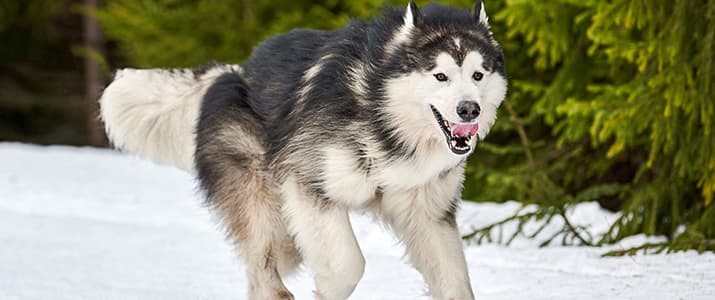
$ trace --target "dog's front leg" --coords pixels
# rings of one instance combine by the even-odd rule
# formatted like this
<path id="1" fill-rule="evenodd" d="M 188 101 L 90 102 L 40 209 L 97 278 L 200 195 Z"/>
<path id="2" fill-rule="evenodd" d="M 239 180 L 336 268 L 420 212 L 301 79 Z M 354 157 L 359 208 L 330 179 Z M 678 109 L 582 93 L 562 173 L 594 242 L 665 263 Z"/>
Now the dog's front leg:
<path id="1" fill-rule="evenodd" d="M 282 186 L 282 191 L 284 202 L 282 210 L 288 225 L 288 230 L 295 238 L 296 243 L 302 254 L 305 262 L 313 271 L 316 288 L 316 298 L 323 300 L 343 300 L 348 298 L 355 288 L 364 271 L 365 261 L 353 232 L 349 219 L 347 208 L 326 199 L 321 199 L 290 177 Z"/>
<path id="2" fill-rule="evenodd" d="M 443 189 L 439 188 L 420 187 L 413 189 L 405 190 L 385 191 L 382 208 L 382 213 L 406 247 L 407 253 L 411 263 L 423 276 L 433 297 L 440 300 L 469 300 L 474 299 L 466 264 L 461 237 L 456 226 L 454 211 L 458 194 L 450 195 L 452 200 L 436 197 L 445 197 Z"/>

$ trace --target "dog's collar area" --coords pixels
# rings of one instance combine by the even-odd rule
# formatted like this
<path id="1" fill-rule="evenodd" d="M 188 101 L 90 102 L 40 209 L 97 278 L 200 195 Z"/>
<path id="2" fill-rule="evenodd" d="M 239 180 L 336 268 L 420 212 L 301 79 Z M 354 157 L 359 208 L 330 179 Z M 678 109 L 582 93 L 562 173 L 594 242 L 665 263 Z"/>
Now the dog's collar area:
<path id="1" fill-rule="evenodd" d="M 477 136 L 475 130 L 474 135 L 469 134 L 462 136 L 457 136 L 453 135 L 452 127 L 450 124 L 434 106 L 430 104 L 430 108 L 436 120 L 438 125 L 442 131 L 446 139 L 448 147 L 454 154 L 461 155 L 467 154 L 472 149 L 470 144 L 472 136 Z"/>

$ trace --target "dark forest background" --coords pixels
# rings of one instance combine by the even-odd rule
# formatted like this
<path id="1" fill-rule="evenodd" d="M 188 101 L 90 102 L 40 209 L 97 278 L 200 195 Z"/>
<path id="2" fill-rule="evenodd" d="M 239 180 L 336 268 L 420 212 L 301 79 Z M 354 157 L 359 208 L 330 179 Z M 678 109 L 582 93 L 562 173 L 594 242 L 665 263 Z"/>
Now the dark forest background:
<path id="1" fill-rule="evenodd" d="M 568 238 L 555 242 L 590 245 L 609 244 L 634 234 L 665 235 L 669 241 L 628 249 L 614 255 L 646 250 L 715 249 L 715 96 L 715 1 L 587 0 L 487 0 L 486 5 L 495 35 L 505 48 L 510 85 L 509 95 L 500 110 L 500 119 L 488 139 L 479 146 L 469 163 L 464 198 L 475 201 L 497 201 L 516 200 L 526 204 L 537 204 L 540 209 L 518 214 L 502 223 L 562 219 Z M 0 3 L 0 140 L 31 143 L 106 146 L 106 139 L 97 117 L 96 100 L 114 69 L 124 67 L 192 67 L 214 60 L 239 64 L 257 43 L 269 36 L 298 27 L 329 29 L 341 26 L 353 18 L 368 18 L 386 5 L 385 1 L 327 1 L 109 0 L 5 0 Z M 603 207 L 622 213 L 607 235 L 597 237 L 585 236 L 583 229 L 571 226 L 565 212 L 574 204 L 586 201 L 598 201 Z M 473 1 L 438 1 L 467 9 L 473 6 Z M 472 232 L 473 239 L 486 236 L 493 226 Z M 404 1 L 386 1 L 405 7 Z"/>

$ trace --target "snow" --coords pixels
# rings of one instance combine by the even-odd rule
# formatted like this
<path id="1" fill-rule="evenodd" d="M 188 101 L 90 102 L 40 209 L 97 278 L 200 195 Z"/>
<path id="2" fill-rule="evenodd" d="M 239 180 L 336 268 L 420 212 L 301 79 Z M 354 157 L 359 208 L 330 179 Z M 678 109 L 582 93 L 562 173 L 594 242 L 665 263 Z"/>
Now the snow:
<path id="1" fill-rule="evenodd" d="M 205 207 L 191 177 L 175 168 L 157 165 L 109 150 L 55 146 L 44 147 L 3 142 L 0 146 L 0 299 L 245 299 L 245 278 L 243 268 Z M 467 245 L 466 253 L 473 285 L 478 299 L 715 299 L 715 255 L 688 252 L 665 255 L 642 255 L 630 257 L 602 258 L 601 254 L 609 250 L 638 244 L 654 238 L 637 237 L 609 248 L 597 248 L 552 246 L 538 249 L 539 238 L 535 241 L 520 237 L 509 247 L 495 244 Z M 401 246 L 367 216 L 353 215 L 353 224 L 367 261 L 366 273 L 351 299 L 427 299 L 420 275 L 405 263 Z M 465 231 L 501 219 L 520 207 L 516 202 L 502 204 L 464 204 L 460 217 L 461 228 Z M 595 233 L 603 232 L 617 216 L 602 210 L 594 203 L 585 203 L 568 212 L 571 219 Z M 298 299 L 311 299 L 313 284 L 308 269 L 287 280 L 287 285 Z M 560 225 L 556 219 L 544 232 L 554 232 Z"/>

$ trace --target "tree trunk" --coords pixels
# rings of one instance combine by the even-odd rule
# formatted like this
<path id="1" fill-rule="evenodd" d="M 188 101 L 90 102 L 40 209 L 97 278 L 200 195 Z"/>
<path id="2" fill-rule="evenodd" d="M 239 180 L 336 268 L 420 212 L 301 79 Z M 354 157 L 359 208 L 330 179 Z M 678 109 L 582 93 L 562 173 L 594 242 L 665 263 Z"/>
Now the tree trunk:
<path id="1" fill-rule="evenodd" d="M 93 55 L 86 55 L 85 60 L 85 72 L 86 94 L 85 102 L 87 143 L 92 146 L 106 146 L 106 139 L 102 125 L 99 119 L 98 100 L 106 83 L 106 79 L 103 73 L 99 62 L 93 59 Z M 84 14 L 84 45 L 89 52 L 98 54 L 104 57 L 104 37 L 100 26 L 96 19 L 89 14 Z M 84 0 L 84 5 L 91 10 L 98 8 L 99 0 Z"/>

